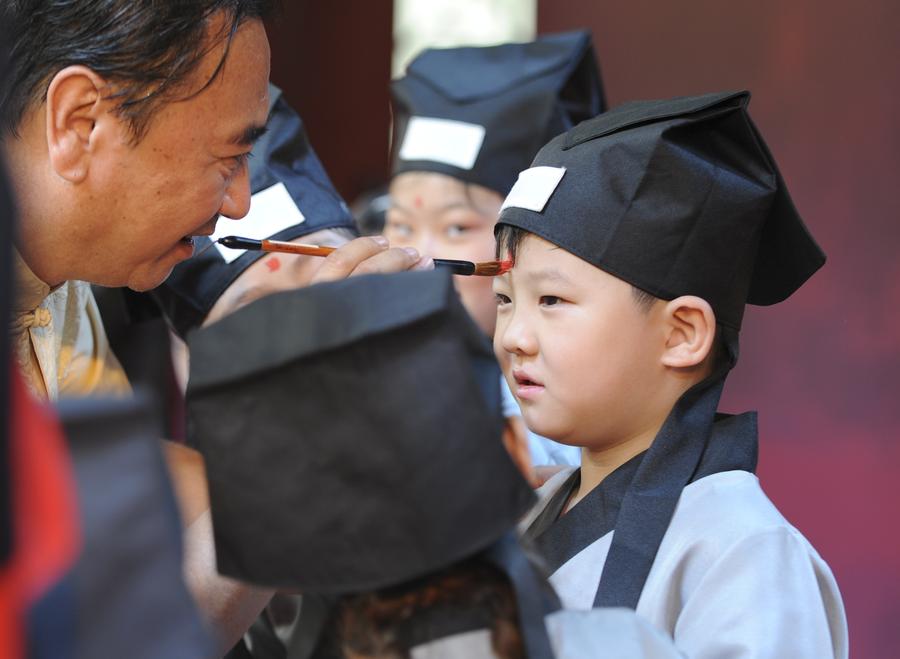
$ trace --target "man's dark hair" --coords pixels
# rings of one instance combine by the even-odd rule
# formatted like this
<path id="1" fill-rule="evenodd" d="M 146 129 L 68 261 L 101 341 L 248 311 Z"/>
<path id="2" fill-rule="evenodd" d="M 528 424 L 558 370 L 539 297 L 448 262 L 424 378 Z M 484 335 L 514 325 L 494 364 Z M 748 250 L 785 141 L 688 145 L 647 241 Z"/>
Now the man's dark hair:
<path id="1" fill-rule="evenodd" d="M 10 67 L 7 78 L 0 91 L 0 116 L 2 133 L 14 135 L 27 110 L 45 101 L 48 82 L 59 70 L 72 65 L 85 65 L 112 84 L 107 97 L 117 102 L 116 113 L 128 121 L 135 143 L 141 139 L 156 109 L 169 101 L 210 49 L 225 40 L 226 48 L 217 68 L 203 89 L 219 74 L 234 35 L 244 20 L 266 18 L 278 0 L 180 0 L 176 1 L 140 0 L 0 0 L 0 22 L 10 36 Z M 210 19 L 220 14 L 227 18 L 219 35 L 207 35 Z"/>

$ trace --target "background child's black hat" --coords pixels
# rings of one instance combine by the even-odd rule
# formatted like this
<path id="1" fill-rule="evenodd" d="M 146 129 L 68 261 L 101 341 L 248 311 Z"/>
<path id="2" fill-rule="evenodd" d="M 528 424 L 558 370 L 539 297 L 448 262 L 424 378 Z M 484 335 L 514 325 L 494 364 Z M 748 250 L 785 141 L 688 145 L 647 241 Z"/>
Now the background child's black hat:
<path id="1" fill-rule="evenodd" d="M 462 307 L 447 273 L 436 271 L 362 277 L 276 294 L 257 301 L 189 337 L 191 373 L 187 394 L 189 439 L 205 454 L 219 571 L 255 583 L 335 594 L 375 589 L 421 576 L 490 546 L 507 532 L 532 503 L 535 497 L 502 446 L 497 364 L 484 338 Z M 493 378 L 478 377 L 481 369 L 490 369 Z"/>
<path id="2" fill-rule="evenodd" d="M 823 265 L 825 256 L 799 217 L 775 162 L 748 113 L 749 92 L 743 91 L 664 100 L 627 103 L 584 123 L 551 141 L 537 154 L 531 169 L 524 171 L 504 203 L 498 224 L 508 224 L 527 230 L 655 296 L 666 300 L 688 294 L 700 296 L 710 303 L 720 324 L 739 330 L 745 304 L 770 305 L 786 299 Z"/>
<path id="3" fill-rule="evenodd" d="M 552 137 L 605 109 L 604 96 L 589 32 L 579 31 L 543 36 L 532 42 L 494 46 L 426 50 L 411 62 L 404 77 L 392 82 L 393 114 L 392 175 L 410 171 L 433 171 L 487 187 L 505 195 L 513 185 L 517 173 L 526 167 L 542 145 Z"/>
<path id="4" fill-rule="evenodd" d="M 301 119 L 283 97 L 280 89 L 270 84 L 270 110 L 265 133 L 254 146 L 248 163 L 252 197 L 250 215 L 230 228 L 231 221 L 221 219 L 213 238 L 234 233 L 260 239 L 292 240 L 324 229 L 344 228 L 356 233 L 356 227 L 348 207 L 333 186 L 308 139 Z M 208 238 L 195 238 L 195 257 L 179 264 L 165 282 L 152 293 L 176 332 L 183 337 L 202 323 L 215 303 L 230 284 L 251 265 L 264 256 L 266 252 L 233 250 L 218 246 L 210 248 Z"/>

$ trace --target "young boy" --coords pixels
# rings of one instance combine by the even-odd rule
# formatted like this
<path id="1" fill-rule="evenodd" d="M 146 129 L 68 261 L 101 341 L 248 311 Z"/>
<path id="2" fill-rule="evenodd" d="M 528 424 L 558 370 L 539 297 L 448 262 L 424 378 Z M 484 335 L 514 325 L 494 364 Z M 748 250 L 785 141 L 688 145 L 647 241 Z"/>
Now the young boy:
<path id="1" fill-rule="evenodd" d="M 553 583 L 567 608 L 626 605 L 670 635 L 687 657 L 790 657 L 794 659 L 848 656 L 846 622 L 839 591 L 828 566 L 764 495 L 755 476 L 757 441 L 755 413 L 724 416 L 715 412 L 727 373 L 735 362 L 744 303 L 772 304 L 787 298 L 824 263 L 824 256 L 798 217 L 776 165 L 747 113 L 748 92 L 627 104 L 583 123 L 546 144 L 506 198 L 497 229 L 499 254 L 515 260 L 512 271 L 494 280 L 499 312 L 494 346 L 530 429 L 558 441 L 582 447 L 581 469 L 563 471 L 545 485 L 541 502 L 523 526 L 548 561 Z"/>

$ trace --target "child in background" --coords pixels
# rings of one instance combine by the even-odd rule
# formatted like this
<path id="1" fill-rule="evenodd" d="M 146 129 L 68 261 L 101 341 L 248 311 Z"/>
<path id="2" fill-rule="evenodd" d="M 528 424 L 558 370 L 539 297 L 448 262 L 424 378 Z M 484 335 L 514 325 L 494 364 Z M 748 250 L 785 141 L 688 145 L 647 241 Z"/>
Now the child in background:
<path id="1" fill-rule="evenodd" d="M 603 94 L 589 33 L 582 32 L 542 36 L 534 42 L 496 46 L 426 50 L 410 63 L 406 75 L 392 83 L 393 109 L 393 149 L 392 178 L 384 234 L 394 246 L 412 246 L 427 256 L 476 261 L 492 260 L 494 248 L 493 228 L 504 196 L 544 143 L 583 120 L 594 116 L 604 109 Z M 468 312 L 488 337 L 493 335 L 496 311 L 489 278 L 457 276 L 454 282 Z M 531 434 L 527 437 L 533 464 L 577 464 L 581 452 Z M 504 385 L 507 415 L 518 420 L 521 413 Z M 519 425 L 523 438 L 527 431 Z"/>
<path id="2" fill-rule="evenodd" d="M 507 197 L 497 228 L 499 256 L 515 259 L 513 270 L 493 281 L 499 310 L 494 344 L 528 425 L 538 433 L 583 448 L 581 468 L 560 473 L 544 485 L 541 502 L 523 526 L 549 562 L 552 582 L 567 608 L 627 606 L 670 635 L 688 658 L 847 657 L 847 631 L 842 601 L 830 569 L 803 536 L 784 519 L 762 491 L 755 475 L 757 436 L 755 413 L 726 416 L 715 411 L 727 374 L 737 360 L 738 336 L 745 303 L 770 305 L 785 299 L 824 263 L 824 256 L 799 218 L 774 161 L 747 113 L 748 92 L 626 104 L 579 126 L 545 145 Z"/>

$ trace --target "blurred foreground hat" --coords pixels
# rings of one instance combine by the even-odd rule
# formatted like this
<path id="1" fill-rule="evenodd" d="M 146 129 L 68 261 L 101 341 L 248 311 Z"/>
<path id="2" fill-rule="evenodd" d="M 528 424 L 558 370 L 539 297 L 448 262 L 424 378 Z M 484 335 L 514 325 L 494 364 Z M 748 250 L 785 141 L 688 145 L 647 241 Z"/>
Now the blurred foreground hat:
<path id="1" fill-rule="evenodd" d="M 73 648 L 66 648 L 73 659 L 93 659 L 119 657 L 189 659 L 214 656 L 214 645 L 183 579 L 181 521 L 147 399 L 142 394 L 122 399 L 66 399 L 59 402 L 57 409 L 66 434 L 73 463 L 83 545 L 81 555 L 68 578 L 76 614 Z"/>
<path id="2" fill-rule="evenodd" d="M 662 100 L 628 103 L 584 123 L 551 141 L 538 153 L 531 168 L 523 172 L 504 203 L 498 223 L 523 228 L 659 298 L 670 300 L 681 295 L 697 295 L 710 303 L 720 324 L 739 330 L 745 304 L 770 305 L 786 299 L 823 265 L 826 257 L 801 221 L 775 162 L 748 113 L 749 91 Z"/>
<path id="3" fill-rule="evenodd" d="M 392 175 L 413 171 L 433 171 L 487 187 L 504 196 L 514 183 L 518 172 L 527 167 L 539 148 L 551 138 L 605 109 L 604 96 L 589 31 L 545 35 L 534 41 L 493 46 L 425 50 L 409 64 L 406 75 L 392 83 L 393 113 L 393 150 Z"/>
<path id="4" fill-rule="evenodd" d="M 501 441 L 502 420 L 496 363 L 486 342 L 461 305 L 447 273 L 434 271 L 360 277 L 267 296 L 190 336 L 191 372 L 187 393 L 189 438 L 206 456 L 219 570 L 226 575 L 267 585 L 336 594 L 378 588 L 426 574 L 489 546 L 506 532 L 531 505 L 534 495 L 512 462 Z"/>
<path id="5" fill-rule="evenodd" d="M 302 120 L 283 98 L 281 90 L 270 84 L 270 112 L 265 133 L 254 145 L 249 163 L 252 198 L 249 215 L 240 220 L 219 219 L 212 239 L 235 234 L 257 239 L 292 240 L 324 229 L 344 228 L 356 233 L 356 226 L 348 208 L 333 186 L 306 135 Z M 207 249 L 210 238 L 195 238 L 195 257 L 178 264 L 168 279 L 152 293 L 178 334 L 184 337 L 188 331 L 199 326 L 226 288 L 251 265 L 264 256 L 265 252 L 228 249 L 220 245 Z"/>

